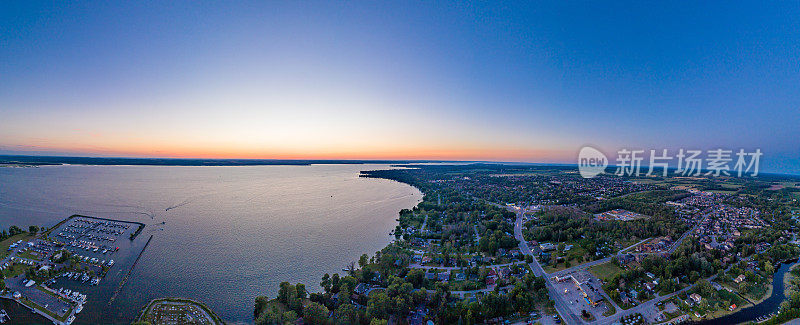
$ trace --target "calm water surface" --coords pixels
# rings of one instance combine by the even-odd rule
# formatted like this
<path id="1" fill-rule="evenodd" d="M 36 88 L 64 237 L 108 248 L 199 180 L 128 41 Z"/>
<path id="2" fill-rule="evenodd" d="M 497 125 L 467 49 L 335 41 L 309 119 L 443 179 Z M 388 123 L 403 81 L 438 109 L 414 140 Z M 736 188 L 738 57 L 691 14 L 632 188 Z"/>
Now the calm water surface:
<path id="1" fill-rule="evenodd" d="M 143 222 L 149 225 L 135 241 L 126 245 L 127 250 L 100 286 L 77 288 L 89 295 L 89 302 L 75 322 L 82 323 L 130 322 L 149 299 L 167 296 L 187 297 L 205 302 L 226 320 L 233 322 L 251 322 L 254 297 L 264 294 L 275 297 L 280 281 L 304 282 L 310 290 L 316 291 L 322 274 L 338 272 L 350 261 L 355 261 L 363 253 L 373 254 L 388 243 L 399 209 L 412 207 L 423 198 L 419 191 L 407 185 L 387 180 L 358 178 L 359 170 L 389 168 L 385 165 L 315 165 L 303 166 L 207 167 L 117 166 L 51 166 L 36 168 L 0 168 L 0 227 L 36 225 L 50 226 L 70 215 L 77 214 Z M 109 297 L 150 235 L 154 237 L 116 301 L 108 306 Z M 17 320 L 30 319 L 27 315 L 19 315 Z"/>

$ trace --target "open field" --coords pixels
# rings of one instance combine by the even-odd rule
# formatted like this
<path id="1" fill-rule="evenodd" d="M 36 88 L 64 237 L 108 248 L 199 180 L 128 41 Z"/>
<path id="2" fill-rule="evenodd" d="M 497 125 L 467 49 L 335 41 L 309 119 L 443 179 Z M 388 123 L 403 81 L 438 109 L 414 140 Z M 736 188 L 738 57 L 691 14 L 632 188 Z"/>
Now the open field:
<path id="1" fill-rule="evenodd" d="M 40 261 L 42 260 L 41 256 L 29 250 L 17 255 L 21 258 L 23 258 L 31 260 Z"/>
<path id="2" fill-rule="evenodd" d="M 609 262 L 589 267 L 588 271 L 598 278 L 606 282 L 615 276 L 623 271 L 623 269 L 615 264 L 610 262 Z"/>

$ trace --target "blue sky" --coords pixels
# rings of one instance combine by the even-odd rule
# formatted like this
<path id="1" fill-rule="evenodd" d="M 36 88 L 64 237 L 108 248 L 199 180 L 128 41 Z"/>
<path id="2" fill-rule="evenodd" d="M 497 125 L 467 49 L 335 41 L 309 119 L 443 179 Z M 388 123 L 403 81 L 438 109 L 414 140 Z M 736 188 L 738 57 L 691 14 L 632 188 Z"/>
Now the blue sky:
<path id="1" fill-rule="evenodd" d="M 436 3 L 398 2 L 244 2 L 68 3 L 9 1 L 0 6 L 0 152 L 110 156 L 280 158 L 430 158 L 544 162 L 572 162 L 582 145 L 590 144 L 613 154 L 618 148 L 742 148 L 763 150 L 762 168 L 767 171 L 800 173 L 800 2 L 761 3 L 757 2 L 657 3 L 632 2 Z"/>

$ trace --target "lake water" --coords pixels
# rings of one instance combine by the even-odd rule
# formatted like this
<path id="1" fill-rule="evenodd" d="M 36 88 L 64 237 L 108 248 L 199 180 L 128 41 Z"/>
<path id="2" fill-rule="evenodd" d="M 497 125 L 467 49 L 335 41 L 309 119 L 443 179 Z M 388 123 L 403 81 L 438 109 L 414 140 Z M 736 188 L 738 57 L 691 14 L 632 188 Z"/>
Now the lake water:
<path id="1" fill-rule="evenodd" d="M 72 214 L 145 222 L 148 226 L 134 242 L 125 245 L 128 253 L 120 255 L 118 263 L 99 287 L 82 287 L 80 291 L 89 294 L 89 301 L 75 323 L 129 323 L 149 299 L 172 296 L 192 298 L 206 303 L 224 319 L 233 322 L 252 322 L 252 308 L 256 295 L 276 296 L 280 281 L 304 282 L 311 291 L 317 291 L 322 274 L 337 272 L 364 253 L 373 254 L 388 243 L 400 209 L 413 207 L 423 196 L 417 189 L 394 181 L 358 177 L 359 171 L 390 168 L 385 165 L 314 165 L 306 166 L 190 167 L 130 166 L 48 166 L 36 168 L 0 168 L 0 226 L 53 225 Z M 153 238 L 116 300 L 109 306 L 108 299 L 151 234 Z M 23 311 L 15 320 L 31 319 L 30 312 Z M 14 307 L 12 318 L 20 312 Z"/>

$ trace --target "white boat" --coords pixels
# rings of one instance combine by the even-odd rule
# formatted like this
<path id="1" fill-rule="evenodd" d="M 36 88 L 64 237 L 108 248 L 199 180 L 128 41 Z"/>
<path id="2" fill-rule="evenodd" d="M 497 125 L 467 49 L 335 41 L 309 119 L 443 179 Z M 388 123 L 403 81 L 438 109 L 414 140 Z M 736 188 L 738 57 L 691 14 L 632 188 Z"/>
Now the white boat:
<path id="1" fill-rule="evenodd" d="M 75 320 L 75 316 L 71 316 L 66 320 L 65 324 L 69 325 L 70 324 Z"/>
<path id="2" fill-rule="evenodd" d="M 82 311 L 83 308 L 83 304 L 78 304 L 76 308 L 76 309 L 75 313 L 78 314 Z"/>

